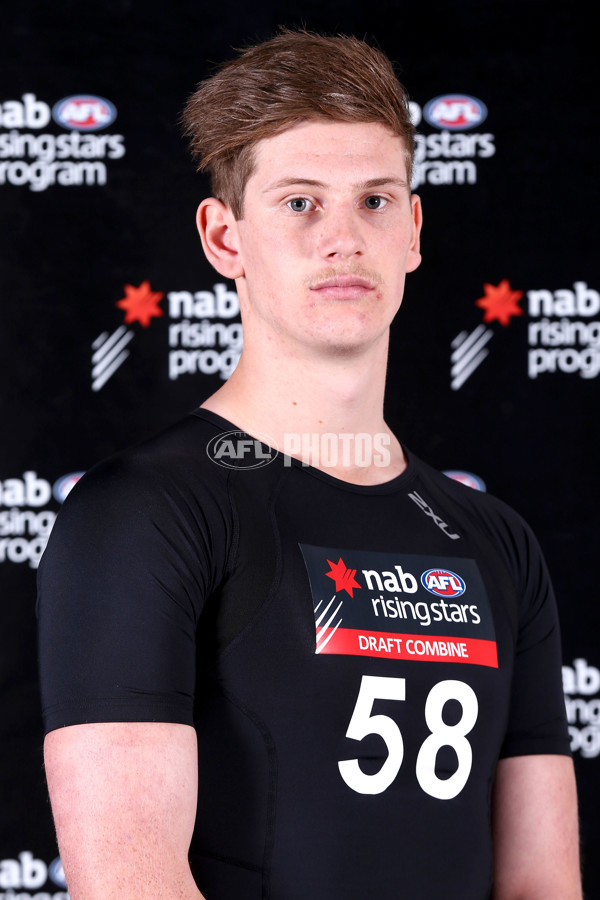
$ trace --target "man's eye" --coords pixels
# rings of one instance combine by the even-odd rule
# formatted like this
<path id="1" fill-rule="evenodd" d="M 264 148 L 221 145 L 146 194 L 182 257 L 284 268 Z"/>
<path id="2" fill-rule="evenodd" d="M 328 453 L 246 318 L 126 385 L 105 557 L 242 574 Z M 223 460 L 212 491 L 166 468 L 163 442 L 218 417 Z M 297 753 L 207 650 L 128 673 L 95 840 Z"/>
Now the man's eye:
<path id="1" fill-rule="evenodd" d="M 387 200 L 380 196 L 374 195 L 366 198 L 364 202 L 367 209 L 374 210 L 382 208 L 387 204 Z"/>
<path id="2" fill-rule="evenodd" d="M 304 212 L 308 210 L 312 205 L 310 201 L 306 198 L 298 197 L 299 198 L 294 198 L 287 203 L 288 207 L 295 212 Z"/>

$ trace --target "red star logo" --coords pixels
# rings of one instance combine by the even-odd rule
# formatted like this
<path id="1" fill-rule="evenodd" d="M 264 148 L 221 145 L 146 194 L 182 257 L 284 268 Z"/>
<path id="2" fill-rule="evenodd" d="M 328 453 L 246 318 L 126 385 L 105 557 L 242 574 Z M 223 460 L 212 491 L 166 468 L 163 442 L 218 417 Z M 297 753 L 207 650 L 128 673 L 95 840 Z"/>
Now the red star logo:
<path id="1" fill-rule="evenodd" d="M 498 285 L 484 284 L 485 296 L 476 300 L 475 304 L 485 310 L 483 322 L 491 322 L 496 320 L 506 327 L 509 323 L 512 316 L 519 316 L 523 314 L 523 310 L 518 305 L 518 301 L 523 297 L 523 292 L 512 290 L 508 279 L 503 279 Z"/>
<path id="2" fill-rule="evenodd" d="M 152 292 L 149 281 L 143 281 L 137 288 L 129 284 L 125 284 L 125 297 L 116 302 L 116 306 L 127 311 L 124 320 L 126 324 L 138 322 L 145 328 L 149 327 L 152 318 L 163 316 L 163 311 L 158 305 L 164 294 L 160 292 Z"/>
<path id="3" fill-rule="evenodd" d="M 335 581 L 336 593 L 343 589 L 353 598 L 353 590 L 356 588 L 360 589 L 362 587 L 355 581 L 356 570 L 347 568 L 344 563 L 341 557 L 336 565 L 329 560 L 327 561 L 331 568 L 331 571 L 325 574 Z"/>

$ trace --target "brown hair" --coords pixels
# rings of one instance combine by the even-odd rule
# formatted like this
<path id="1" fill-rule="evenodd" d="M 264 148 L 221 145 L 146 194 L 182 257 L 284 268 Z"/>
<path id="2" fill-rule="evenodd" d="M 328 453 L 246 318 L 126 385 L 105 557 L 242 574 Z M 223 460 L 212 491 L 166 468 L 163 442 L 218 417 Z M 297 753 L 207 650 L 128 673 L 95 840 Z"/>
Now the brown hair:
<path id="1" fill-rule="evenodd" d="M 410 120 L 407 93 L 396 77 L 390 60 L 380 51 L 352 36 L 325 36 L 302 30 L 282 29 L 276 37 L 245 50 L 236 58 L 223 64 L 215 74 L 200 84 L 187 103 L 183 115 L 184 132 L 190 139 L 192 153 L 198 161 L 198 170 L 209 172 L 213 194 L 227 205 L 238 219 L 242 218 L 244 189 L 254 167 L 254 147 L 258 141 L 275 135 L 307 119 L 322 118 L 346 122 L 381 122 L 404 140 L 409 181 L 414 150 L 414 128 Z"/>

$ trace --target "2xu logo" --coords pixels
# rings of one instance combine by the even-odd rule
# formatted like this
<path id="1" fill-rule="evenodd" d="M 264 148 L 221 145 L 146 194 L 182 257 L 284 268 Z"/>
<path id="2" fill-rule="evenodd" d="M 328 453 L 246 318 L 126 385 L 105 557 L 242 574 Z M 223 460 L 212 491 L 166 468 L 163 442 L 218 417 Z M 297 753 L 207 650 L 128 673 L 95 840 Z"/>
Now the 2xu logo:
<path id="1" fill-rule="evenodd" d="M 438 528 L 444 532 L 449 539 L 456 540 L 460 538 L 460 535 L 451 531 L 449 525 L 438 516 L 418 492 L 413 491 L 408 494 L 408 496 L 427 516 L 431 518 Z"/>

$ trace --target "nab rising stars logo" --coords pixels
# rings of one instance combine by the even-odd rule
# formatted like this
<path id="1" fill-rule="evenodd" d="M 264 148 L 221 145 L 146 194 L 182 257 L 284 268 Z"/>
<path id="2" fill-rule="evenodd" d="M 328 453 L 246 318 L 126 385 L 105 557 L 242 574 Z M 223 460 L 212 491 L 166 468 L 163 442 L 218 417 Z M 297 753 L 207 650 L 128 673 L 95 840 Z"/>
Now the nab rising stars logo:
<path id="1" fill-rule="evenodd" d="M 483 323 L 470 332 L 463 330 L 451 341 L 451 390 L 458 390 L 481 364 L 489 354 L 488 344 L 496 332 L 485 323 L 497 322 L 505 329 L 514 317 L 523 315 L 523 309 L 518 305 L 523 295 L 523 291 L 512 289 L 508 279 L 502 279 L 498 285 L 483 284 L 484 295 L 475 301 L 475 306 L 484 310 Z"/>
<path id="2" fill-rule="evenodd" d="M 315 614 L 316 636 L 316 653 L 321 653 L 325 647 L 333 637 L 343 620 L 340 612 L 343 605 L 343 599 L 339 601 L 331 613 L 331 609 L 339 592 L 344 591 L 352 598 L 354 589 L 361 589 L 361 585 L 355 579 L 357 570 L 346 567 L 341 556 L 337 563 L 327 560 L 331 570 L 325 574 L 335 582 L 335 593 L 328 604 L 320 611 L 323 601 L 319 601 L 314 610 Z"/>
<path id="3" fill-rule="evenodd" d="M 135 336 L 135 331 L 125 326 L 136 323 L 147 329 L 153 318 L 160 317 L 164 314 L 159 304 L 164 296 L 161 292 L 152 291 L 150 281 L 143 281 L 138 287 L 128 284 L 124 285 L 125 297 L 116 302 L 116 306 L 125 311 L 124 324 L 111 333 L 103 332 L 95 340 L 92 345 L 92 390 L 98 392 L 130 355 L 127 347 Z"/>
<path id="4" fill-rule="evenodd" d="M 182 290 L 163 292 L 153 290 L 149 281 L 145 280 L 138 285 L 124 284 L 124 296 L 113 305 L 125 312 L 123 324 L 112 332 L 104 331 L 92 342 L 92 391 L 99 391 L 130 355 L 129 346 L 140 329 L 131 327 L 136 325 L 147 330 L 154 320 L 163 317 L 167 320 L 162 326 L 168 337 L 168 378 L 172 381 L 186 374 L 216 375 L 224 381 L 232 374 L 240 358 L 243 341 L 238 294 L 224 283 L 215 283 L 212 290 L 190 291 Z M 165 310 L 159 305 L 166 296 Z"/>
<path id="5" fill-rule="evenodd" d="M 527 374 L 530 379 L 537 379 L 541 374 L 560 373 L 571 375 L 577 373 L 584 379 L 596 378 L 600 373 L 600 323 L 596 318 L 600 310 L 600 292 L 592 288 L 584 281 L 575 281 L 572 288 L 555 290 L 539 289 L 526 291 L 528 320 L 525 330 L 529 349 L 527 355 Z M 451 389 L 458 390 L 481 364 L 489 353 L 488 344 L 499 330 L 487 326 L 494 322 L 506 329 L 515 317 L 523 316 L 524 311 L 519 304 L 525 292 L 513 289 L 506 278 L 496 285 L 484 284 L 484 295 L 475 301 L 475 305 L 484 310 L 483 322 L 472 331 L 461 331 L 451 343 Z"/>
<path id="6" fill-rule="evenodd" d="M 309 578 L 316 632 L 315 655 L 368 656 L 389 660 L 455 662 L 498 667 L 494 625 L 488 594 L 475 560 L 452 557 L 442 559 L 419 555 L 300 545 Z M 467 591 L 469 587 L 467 603 L 461 599 Z"/>

